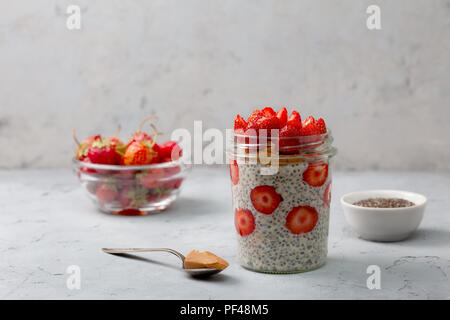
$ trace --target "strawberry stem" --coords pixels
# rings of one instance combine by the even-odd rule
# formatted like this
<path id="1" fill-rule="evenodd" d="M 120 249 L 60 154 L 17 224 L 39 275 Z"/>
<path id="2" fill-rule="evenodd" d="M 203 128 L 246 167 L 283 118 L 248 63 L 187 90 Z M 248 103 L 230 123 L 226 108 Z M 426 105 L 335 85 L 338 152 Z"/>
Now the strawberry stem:
<path id="1" fill-rule="evenodd" d="M 142 130 L 143 125 L 148 121 L 152 119 L 157 119 L 157 116 L 155 115 L 151 115 L 143 119 L 138 128 L 138 131 L 136 132 L 141 132 Z"/>
<path id="2" fill-rule="evenodd" d="M 76 131 L 74 127 L 72 134 L 74 140 L 77 145 L 80 146 L 80 143 L 76 136 Z"/>
<path id="3" fill-rule="evenodd" d="M 116 137 L 120 134 L 121 130 L 121 126 L 122 125 L 118 124 L 118 128 L 114 135 L 112 136 L 115 137 Z"/>
<path id="4" fill-rule="evenodd" d="M 153 138 L 155 144 L 158 136 L 163 134 L 163 133 L 158 131 L 156 127 L 152 122 L 150 125 L 152 128 L 154 132 L 151 135 Z"/>

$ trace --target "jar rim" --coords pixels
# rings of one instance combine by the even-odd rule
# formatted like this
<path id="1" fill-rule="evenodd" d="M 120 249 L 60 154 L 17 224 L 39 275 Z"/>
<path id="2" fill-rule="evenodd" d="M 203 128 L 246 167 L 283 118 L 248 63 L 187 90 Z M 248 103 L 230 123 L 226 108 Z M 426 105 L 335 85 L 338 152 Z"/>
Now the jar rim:
<path id="1" fill-rule="evenodd" d="M 257 157 L 260 150 L 266 149 L 270 146 L 273 147 L 273 142 L 275 142 L 279 155 L 285 158 L 297 158 L 301 157 L 314 158 L 332 157 L 337 154 L 337 149 L 331 145 L 334 140 L 330 129 L 326 133 L 314 135 L 303 136 L 281 137 L 278 136 L 274 137 L 263 135 L 259 135 L 259 136 L 233 132 L 231 135 L 231 141 L 230 148 L 227 152 L 228 156 L 250 158 Z M 249 150 L 254 152 L 248 152 Z"/>

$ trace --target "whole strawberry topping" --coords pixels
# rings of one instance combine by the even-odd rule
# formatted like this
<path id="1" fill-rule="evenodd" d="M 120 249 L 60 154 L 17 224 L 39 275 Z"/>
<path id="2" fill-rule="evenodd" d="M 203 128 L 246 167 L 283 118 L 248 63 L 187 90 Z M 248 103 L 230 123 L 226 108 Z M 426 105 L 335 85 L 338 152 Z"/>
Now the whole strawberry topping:
<path id="1" fill-rule="evenodd" d="M 251 211 L 250 210 L 242 209 L 236 209 L 235 212 L 235 227 L 239 235 L 243 236 L 247 236 L 251 234 L 254 230 L 255 228 L 255 224 L 254 217 Z"/>
<path id="2" fill-rule="evenodd" d="M 310 206 L 299 206 L 295 207 L 291 210 L 286 218 L 286 222 L 285 226 L 290 232 L 294 234 L 298 234 L 307 233 L 312 231 L 316 225 L 318 221 L 318 214 L 316 209 Z"/>
<path id="3" fill-rule="evenodd" d="M 311 162 L 303 173 L 303 180 L 311 186 L 313 187 L 317 187 L 322 186 L 325 182 L 328 176 L 328 166 L 326 163 L 318 162 L 320 163 Z"/>
<path id="4" fill-rule="evenodd" d="M 272 214 L 278 207 L 282 199 L 281 195 L 277 193 L 275 188 L 268 185 L 256 186 L 251 192 L 250 196 L 252 203 L 255 209 L 259 212 L 265 214 Z"/>
<path id="5" fill-rule="evenodd" d="M 230 165 L 229 163 L 230 169 L 230 174 L 231 180 L 233 185 L 237 185 L 239 181 L 239 168 L 236 160 L 230 160 Z"/>

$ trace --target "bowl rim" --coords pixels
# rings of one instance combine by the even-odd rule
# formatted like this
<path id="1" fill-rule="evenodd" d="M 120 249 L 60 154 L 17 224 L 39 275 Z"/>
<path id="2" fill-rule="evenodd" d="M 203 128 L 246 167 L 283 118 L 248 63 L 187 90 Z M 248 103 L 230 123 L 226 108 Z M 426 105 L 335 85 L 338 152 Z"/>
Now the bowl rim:
<path id="1" fill-rule="evenodd" d="M 188 165 L 184 162 L 182 158 L 174 161 L 158 163 L 145 165 L 132 165 L 128 166 L 124 165 L 114 165 L 100 164 L 85 162 L 79 160 L 74 157 L 73 156 L 72 161 L 73 165 L 80 167 L 85 167 L 90 169 L 105 170 L 115 170 L 119 171 L 130 170 L 146 170 L 160 168 L 170 168 L 176 166 L 180 166 L 186 168 Z"/>
<path id="2" fill-rule="evenodd" d="M 409 191 L 402 190 L 386 189 L 370 189 L 368 190 L 363 190 L 355 191 L 348 193 L 344 194 L 340 199 L 341 204 L 353 208 L 360 210 L 369 211 L 383 212 L 390 211 L 402 211 L 414 209 L 426 205 L 428 201 L 427 197 L 421 194 Z M 413 206 L 406 207 L 390 208 L 386 208 L 366 207 L 355 205 L 349 202 L 346 198 L 353 195 L 361 193 L 380 193 L 380 192 L 396 194 L 400 193 L 413 195 L 423 199 L 418 203 L 414 202 Z"/>

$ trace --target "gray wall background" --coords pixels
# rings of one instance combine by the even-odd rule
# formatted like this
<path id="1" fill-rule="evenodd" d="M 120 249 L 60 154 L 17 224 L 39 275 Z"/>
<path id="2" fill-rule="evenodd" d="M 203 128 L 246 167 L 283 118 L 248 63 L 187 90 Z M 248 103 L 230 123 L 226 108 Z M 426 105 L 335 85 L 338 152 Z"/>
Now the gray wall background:
<path id="1" fill-rule="evenodd" d="M 121 122 L 124 134 L 132 131 L 144 116 L 154 113 L 160 116 L 159 126 L 164 133 L 180 127 L 192 129 L 194 120 L 202 119 L 204 128 L 214 127 L 222 129 L 231 127 L 235 113 L 247 114 L 257 105 L 294 106 L 304 115 L 323 116 L 334 133 L 339 153 L 335 163 L 338 169 L 353 170 L 379 169 L 424 170 L 450 170 L 450 0 L 356 1 L 313 0 L 309 1 L 213 0 L 89 0 L 54 1 L 46 0 L 0 1 L 0 145 L 1 149 L 0 168 L 24 168 L 69 167 L 74 145 L 71 136 L 72 128 L 76 128 L 80 137 L 99 132 L 111 135 Z M 66 27 L 66 8 L 70 3 L 82 6 L 82 31 L 69 31 Z M 366 9 L 371 3 L 381 6 L 382 30 L 370 32 L 366 27 Z"/>

